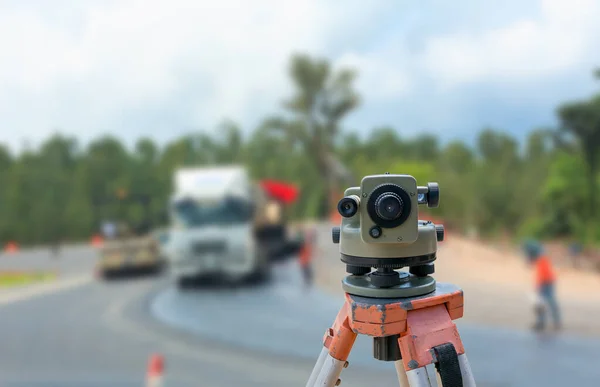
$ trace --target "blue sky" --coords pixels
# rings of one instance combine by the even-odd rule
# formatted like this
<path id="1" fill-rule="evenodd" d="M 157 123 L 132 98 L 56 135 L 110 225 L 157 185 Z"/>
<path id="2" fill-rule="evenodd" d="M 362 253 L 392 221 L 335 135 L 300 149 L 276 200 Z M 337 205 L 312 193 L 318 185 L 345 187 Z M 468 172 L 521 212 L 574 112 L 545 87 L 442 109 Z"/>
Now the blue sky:
<path id="1" fill-rule="evenodd" d="M 123 0 L 75 2 L 65 1 L 4 0 L 0 5 L 0 50 L 4 53 L 0 65 L 0 141 L 18 151 L 25 138 L 34 146 L 58 129 L 85 142 L 103 133 L 113 133 L 131 144 L 140 136 L 149 136 L 163 143 L 191 130 L 213 131 L 224 117 L 238 121 L 247 132 L 256 126 L 263 116 L 280 111 L 280 101 L 292 92 L 286 69 L 290 53 L 304 52 L 328 58 L 336 67 L 351 66 L 360 71 L 357 86 L 365 102 L 344 121 L 345 128 L 365 134 L 375 126 L 391 125 L 406 137 L 426 131 L 438 134 L 445 140 L 460 138 L 470 142 L 481 128 L 491 126 L 520 136 L 532 128 L 556 124 L 554 108 L 563 101 L 588 96 L 600 89 L 590 72 L 600 65 L 600 2 L 591 0 L 497 1 L 369 1 L 332 1 L 225 0 L 205 2 L 188 0 L 158 1 Z"/>

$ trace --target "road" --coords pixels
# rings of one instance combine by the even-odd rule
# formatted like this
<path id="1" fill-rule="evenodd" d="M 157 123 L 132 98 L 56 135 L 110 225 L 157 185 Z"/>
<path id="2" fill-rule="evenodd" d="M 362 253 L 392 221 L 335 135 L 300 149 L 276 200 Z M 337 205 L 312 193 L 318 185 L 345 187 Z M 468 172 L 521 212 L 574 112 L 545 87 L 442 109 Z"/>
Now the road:
<path id="1" fill-rule="evenodd" d="M 342 298 L 327 296 L 317 290 L 303 291 L 297 269 L 283 267 L 278 270 L 275 282 L 269 288 L 260 288 L 251 292 L 240 290 L 212 290 L 183 294 L 172 288 L 164 290 L 153 299 L 151 310 L 158 319 L 187 331 L 244 348 L 263 351 L 275 355 L 287 355 L 291 346 L 295 356 L 309 360 L 314 358 L 316 347 L 326 328 L 334 319 L 342 303 Z M 600 359 L 600 341 L 564 336 L 537 336 L 527 332 L 495 328 L 487 328 L 463 323 L 459 319 L 457 323 L 477 380 L 481 385 L 514 386 L 563 386 L 575 381 L 583 385 L 592 385 L 600 380 L 600 369 L 591 366 L 591 359 Z M 349 360 L 352 365 L 391 371 L 389 363 L 376 361 L 372 357 L 372 340 L 364 336 L 358 338 Z M 243 331 L 244 335 L 230 336 L 230 331 Z M 588 361 L 591 367 L 582 367 Z"/>
<path id="2" fill-rule="evenodd" d="M 0 305 L 0 386 L 143 386 L 148 356 L 155 352 L 163 353 L 167 362 L 165 386 L 247 386 L 304 385 L 320 347 L 320 339 L 341 305 L 339 298 L 325 295 L 317 290 L 304 291 L 293 264 L 287 264 L 277 269 L 276 281 L 267 286 L 232 289 L 202 288 L 181 294 L 172 288 L 167 278 L 147 278 L 101 283 L 89 276 L 75 285 L 49 294 L 41 294 Z M 479 386 L 533 386 L 596 385 L 600 377 L 600 369 L 592 366 L 594 359 L 600 359 L 599 342 L 565 337 L 537 337 L 527 332 L 484 328 L 458 323 Z M 397 385 L 392 364 L 372 360 L 370 340 L 360 337 L 350 357 L 351 367 L 342 373 L 343 387 L 382 384 Z M 71 263 L 64 277 L 84 277 L 92 271 L 94 255 L 91 249 L 80 248 L 64 251 L 61 261 Z M 49 265 L 50 259 L 39 250 L 36 257 L 25 254 L 3 258 L 3 265 L 9 265 L 6 260 L 28 262 L 31 267 Z"/>
<path id="3" fill-rule="evenodd" d="M 303 359 L 293 356 L 294 349 L 290 348 L 290 356 L 282 356 L 242 349 L 234 345 L 221 344 L 161 323 L 152 318 L 149 307 L 155 295 L 171 285 L 166 278 L 145 278 L 107 283 L 96 282 L 91 276 L 89 281 L 49 294 L 0 305 L 0 385 L 4 387 L 97 386 L 144 386 L 147 358 L 154 352 L 162 353 L 166 360 L 165 386 L 264 386 L 303 385 L 312 369 L 313 359 Z M 395 383 L 394 374 L 380 376 L 376 371 L 356 367 L 344 374 L 344 385 L 353 386 L 365 385 L 375 378 L 383 383 Z M 92 268 L 94 256 L 91 250 L 66 251 L 61 259 L 70 260 L 78 259 L 80 271 L 71 271 L 68 276 L 80 276 Z M 24 253 L 6 259 L 39 262 L 42 267 L 48 263 L 42 252 L 36 259 Z M 319 352 L 318 344 L 320 337 L 315 337 L 315 355 Z M 232 336 L 245 334 L 239 331 L 230 332 Z"/>

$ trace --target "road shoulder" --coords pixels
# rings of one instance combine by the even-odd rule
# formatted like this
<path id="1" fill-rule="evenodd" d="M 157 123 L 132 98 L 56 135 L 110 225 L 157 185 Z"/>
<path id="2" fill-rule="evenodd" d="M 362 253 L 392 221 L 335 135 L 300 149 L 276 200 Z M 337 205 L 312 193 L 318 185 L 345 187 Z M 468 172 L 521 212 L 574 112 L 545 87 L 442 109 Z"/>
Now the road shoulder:
<path id="1" fill-rule="evenodd" d="M 85 285 L 92 282 L 94 278 L 94 276 L 85 274 L 87 275 L 80 275 L 63 278 L 59 278 L 52 282 L 40 283 L 17 287 L 4 289 L 0 293 L 0 306 L 6 305 L 27 300 L 38 297 L 51 294 Z"/>

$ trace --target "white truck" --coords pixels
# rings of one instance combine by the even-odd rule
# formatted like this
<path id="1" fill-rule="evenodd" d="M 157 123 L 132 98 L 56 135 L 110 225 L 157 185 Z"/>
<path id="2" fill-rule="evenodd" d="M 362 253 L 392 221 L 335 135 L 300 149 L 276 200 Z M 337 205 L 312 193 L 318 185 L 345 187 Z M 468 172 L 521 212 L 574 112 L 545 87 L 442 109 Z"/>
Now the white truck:
<path id="1" fill-rule="evenodd" d="M 266 279 L 270 276 L 271 260 L 269 254 L 273 249 L 268 244 L 283 242 L 256 237 L 260 231 L 282 221 L 276 218 L 282 212 L 274 210 L 273 203 L 259 186 L 251 181 L 245 168 L 237 166 L 227 167 L 195 168 L 186 168 L 175 171 L 174 182 L 174 191 L 169 202 L 170 228 L 168 242 L 165 249 L 171 271 L 180 289 L 203 278 L 209 278 L 231 282 L 250 280 L 258 281 Z"/>

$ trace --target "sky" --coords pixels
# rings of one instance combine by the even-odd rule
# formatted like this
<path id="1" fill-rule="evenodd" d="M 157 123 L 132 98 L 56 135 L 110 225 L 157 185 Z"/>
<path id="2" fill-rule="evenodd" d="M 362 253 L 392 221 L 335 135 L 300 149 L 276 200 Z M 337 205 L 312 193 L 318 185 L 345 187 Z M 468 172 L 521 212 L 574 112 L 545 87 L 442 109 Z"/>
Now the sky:
<path id="1" fill-rule="evenodd" d="M 281 112 L 281 101 L 293 93 L 287 70 L 292 53 L 304 53 L 328 59 L 335 68 L 352 67 L 360 73 L 355 85 L 362 98 L 361 106 L 343 121 L 344 129 L 367 135 L 374 127 L 391 126 L 407 137 L 426 132 L 437 134 L 443 141 L 457 139 L 471 141 L 484 126 L 504 130 L 521 138 L 532 128 L 556 125 L 555 108 L 564 101 L 585 98 L 600 90 L 600 82 L 593 79 L 592 71 L 600 65 L 600 2 L 592 0 L 490 1 L 473 0 L 455 1 L 433 0 L 420 1 L 288 0 L 151 1 L 127 0 L 86 1 L 0 0 L 0 142 L 18 152 L 26 143 L 35 147 L 56 131 L 75 136 L 84 143 L 109 132 L 131 145 L 143 135 L 164 143 L 192 131 L 214 132 L 223 119 L 236 120 L 246 133 L 254 129 L 265 116 Z"/>

